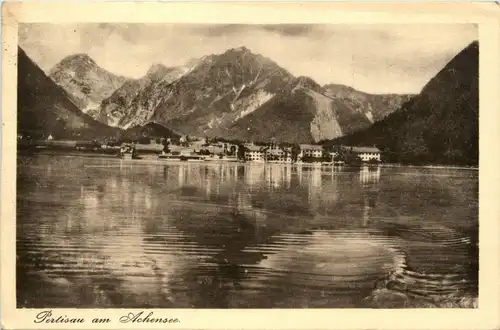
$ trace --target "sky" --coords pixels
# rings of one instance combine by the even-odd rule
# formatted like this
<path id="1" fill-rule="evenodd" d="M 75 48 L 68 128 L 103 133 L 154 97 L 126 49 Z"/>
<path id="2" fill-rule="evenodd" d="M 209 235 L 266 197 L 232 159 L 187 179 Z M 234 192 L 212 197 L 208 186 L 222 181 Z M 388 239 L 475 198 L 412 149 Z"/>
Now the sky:
<path id="1" fill-rule="evenodd" d="M 181 65 L 192 59 L 212 54 L 219 54 L 230 48 L 245 46 L 253 52 L 269 58 L 296 76 L 309 76 L 321 85 L 331 83 L 347 85 L 369 93 L 416 93 L 458 53 L 471 42 L 478 39 L 477 25 L 471 24 L 375 24 L 280 25 L 172 24 L 118 24 L 102 23 L 66 24 L 31 23 L 19 25 L 19 44 L 32 59 L 46 72 L 66 56 L 78 53 L 86 53 L 105 69 L 113 73 L 137 79 L 144 75 L 152 64 L 162 63 L 167 66 Z"/>

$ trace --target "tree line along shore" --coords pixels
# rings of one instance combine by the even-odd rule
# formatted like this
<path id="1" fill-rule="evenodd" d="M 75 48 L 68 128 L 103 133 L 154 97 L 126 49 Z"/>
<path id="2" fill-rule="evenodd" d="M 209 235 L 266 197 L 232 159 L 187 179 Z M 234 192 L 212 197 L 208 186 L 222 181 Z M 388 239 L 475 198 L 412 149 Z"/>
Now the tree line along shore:
<path id="1" fill-rule="evenodd" d="M 355 165 L 367 164 L 387 166 L 413 166 L 435 168 L 477 169 L 477 166 L 465 166 L 458 164 L 446 164 L 423 162 L 397 162 L 391 161 L 391 157 L 376 147 L 350 146 L 335 144 L 304 144 L 278 143 L 273 140 L 269 141 L 245 142 L 220 138 L 202 138 L 183 136 L 178 138 L 164 137 L 143 137 L 136 139 L 125 139 L 77 140 L 56 139 L 50 135 L 44 139 L 30 139 L 18 137 L 18 150 L 35 152 L 44 150 L 49 151 L 69 153 L 79 152 L 100 154 L 120 157 L 127 146 L 136 154 L 150 157 L 166 155 L 180 159 L 187 156 L 202 156 L 214 159 L 250 162 L 317 163 L 315 162 Z"/>

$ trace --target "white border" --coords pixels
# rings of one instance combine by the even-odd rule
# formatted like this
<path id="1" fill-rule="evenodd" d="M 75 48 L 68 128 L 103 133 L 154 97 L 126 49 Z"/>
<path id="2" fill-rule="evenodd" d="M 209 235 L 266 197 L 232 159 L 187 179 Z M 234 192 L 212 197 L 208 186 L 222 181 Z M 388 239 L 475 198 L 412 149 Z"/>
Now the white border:
<path id="1" fill-rule="evenodd" d="M 500 138 L 498 126 L 500 122 L 498 97 L 500 72 L 499 67 L 499 6 L 485 3 L 279 3 L 159 3 L 91 2 L 71 3 L 38 2 L 16 3 L 3 3 L 2 117 L 1 228 L 1 279 L 0 284 L 2 326 L 8 329 L 130 328 L 215 329 L 406 329 L 495 329 L 500 327 L 499 284 L 499 190 L 500 166 L 498 154 Z M 66 309 L 53 311 L 73 317 L 85 317 L 89 322 L 92 317 L 108 317 L 115 321 L 105 325 L 80 324 L 70 325 L 37 324 L 33 322 L 35 315 L 42 310 L 15 309 L 15 227 L 16 117 L 16 92 L 17 26 L 18 22 L 106 22 L 261 23 L 437 23 L 477 23 L 479 27 L 480 47 L 480 265 L 479 308 L 475 310 L 429 309 L 425 310 L 315 309 L 235 310 L 179 309 L 153 310 L 155 317 L 176 317 L 182 321 L 177 324 L 120 324 L 117 317 L 135 310 L 105 309 L 98 310 Z"/>

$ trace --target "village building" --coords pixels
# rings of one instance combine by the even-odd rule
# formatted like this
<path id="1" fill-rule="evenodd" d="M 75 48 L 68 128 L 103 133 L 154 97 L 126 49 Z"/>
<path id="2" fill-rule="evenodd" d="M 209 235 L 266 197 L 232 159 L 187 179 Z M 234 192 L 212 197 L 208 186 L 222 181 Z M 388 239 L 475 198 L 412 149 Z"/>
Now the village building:
<path id="1" fill-rule="evenodd" d="M 304 144 L 300 144 L 300 148 L 299 159 L 301 159 L 304 157 L 308 157 L 319 158 L 323 157 L 323 147 L 320 145 Z"/>
<path id="2" fill-rule="evenodd" d="M 288 163 L 291 163 L 292 161 L 292 148 L 290 147 L 285 147 L 281 149 L 282 151 L 282 152 L 280 156 L 280 161 Z"/>
<path id="3" fill-rule="evenodd" d="M 361 160 L 366 162 L 367 161 L 374 160 L 381 161 L 381 152 L 378 148 L 374 147 L 352 147 L 352 151 L 356 153 L 361 159 Z"/>
<path id="4" fill-rule="evenodd" d="M 245 153 L 245 160 L 248 161 L 264 162 L 266 158 L 266 152 L 265 148 L 251 144 L 246 144 L 245 147 L 246 148 Z"/>
<path id="5" fill-rule="evenodd" d="M 334 162 L 336 155 L 337 157 L 339 153 L 335 151 L 324 151 L 323 156 L 328 156 L 331 162 Z"/>
<path id="6" fill-rule="evenodd" d="M 224 154 L 225 150 L 224 145 L 221 143 L 214 143 L 216 144 L 211 144 L 204 148 L 207 150 L 208 150 L 211 154 L 216 155 Z"/>
<path id="7" fill-rule="evenodd" d="M 277 162 L 290 163 L 292 162 L 292 158 L 291 147 L 281 147 L 275 144 L 271 144 L 266 150 L 266 160 L 273 162 Z"/>

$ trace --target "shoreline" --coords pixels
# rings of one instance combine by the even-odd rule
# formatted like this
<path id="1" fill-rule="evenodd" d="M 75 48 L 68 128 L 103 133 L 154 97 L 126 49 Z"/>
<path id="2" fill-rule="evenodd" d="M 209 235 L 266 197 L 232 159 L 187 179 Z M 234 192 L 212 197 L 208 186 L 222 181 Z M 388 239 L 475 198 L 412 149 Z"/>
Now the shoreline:
<path id="1" fill-rule="evenodd" d="M 263 162 L 238 162 L 233 159 L 218 159 L 206 161 L 204 160 L 189 161 L 173 160 L 163 160 L 158 158 L 157 154 L 149 153 L 140 155 L 141 159 L 128 160 L 122 159 L 113 154 L 104 152 L 94 151 L 85 151 L 48 149 L 26 150 L 18 149 L 16 153 L 26 156 L 38 155 L 57 156 L 70 156 L 81 157 L 115 159 L 133 163 L 146 162 L 152 164 L 166 164 L 170 163 L 174 164 L 187 163 L 207 164 L 228 163 L 232 163 L 240 165 L 276 165 L 295 166 L 318 167 L 347 168 L 358 168 L 369 167 L 367 164 L 359 166 L 338 165 L 315 163 L 297 163 Z M 409 168 L 432 169 L 467 170 L 479 171 L 479 167 L 473 166 L 443 165 L 412 165 L 384 163 L 381 163 L 374 166 L 392 168 L 402 167 Z"/>
<path id="2" fill-rule="evenodd" d="M 398 167 L 417 168 L 438 169 L 446 169 L 467 170 L 472 170 L 479 171 L 479 167 L 475 166 L 469 166 L 471 167 L 466 166 L 450 165 L 414 165 L 396 164 L 386 163 L 382 163 L 378 166 L 385 167 Z"/>

